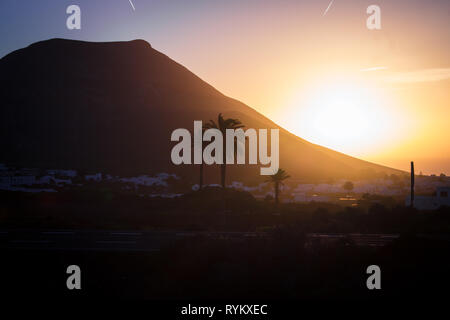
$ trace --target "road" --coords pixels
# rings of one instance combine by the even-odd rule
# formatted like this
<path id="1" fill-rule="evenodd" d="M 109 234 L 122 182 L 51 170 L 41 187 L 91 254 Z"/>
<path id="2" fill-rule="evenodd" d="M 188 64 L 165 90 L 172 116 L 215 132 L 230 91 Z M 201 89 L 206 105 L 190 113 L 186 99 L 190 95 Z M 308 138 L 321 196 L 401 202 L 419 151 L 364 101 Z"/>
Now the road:
<path id="1" fill-rule="evenodd" d="M 112 231 L 90 230 L 0 230 L 0 248 L 7 249 L 46 250 L 56 250 L 67 251 L 71 250 L 84 251 L 157 251 L 164 245 L 176 239 L 173 234 L 167 233 L 160 233 L 133 231 Z"/>
<path id="2" fill-rule="evenodd" d="M 16 230 L 0 230 L 0 249 L 49 250 L 56 250 L 67 251 L 71 250 L 88 251 L 141 251 L 146 252 L 157 251 L 166 246 L 178 240 L 196 236 L 203 236 L 210 239 L 243 240 L 267 238 L 271 236 L 267 233 L 245 232 L 187 232 L 165 231 L 137 231 L 123 230 L 119 231 L 95 230 L 29 230 L 20 229 Z M 308 242 L 313 243 L 330 243 L 341 240 L 351 240 L 355 245 L 364 246 L 383 246 L 399 237 L 399 234 L 324 234 L 312 233 L 307 235 Z"/>

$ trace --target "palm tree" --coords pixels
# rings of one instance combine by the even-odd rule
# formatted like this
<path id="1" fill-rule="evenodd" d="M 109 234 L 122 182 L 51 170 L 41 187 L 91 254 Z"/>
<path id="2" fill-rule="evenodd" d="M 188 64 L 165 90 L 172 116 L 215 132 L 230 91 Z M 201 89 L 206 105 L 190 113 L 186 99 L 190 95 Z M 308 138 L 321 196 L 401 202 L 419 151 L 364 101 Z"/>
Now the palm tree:
<path id="1" fill-rule="evenodd" d="M 227 118 L 226 120 L 221 113 L 218 116 L 217 123 L 213 120 L 211 120 L 203 126 L 206 129 L 212 129 L 212 128 L 220 130 L 223 136 L 223 162 L 221 165 L 221 184 L 224 189 L 226 185 L 226 138 L 225 140 L 226 134 L 226 129 L 237 129 L 245 127 L 238 119 Z M 236 152 L 237 147 L 234 151 Z"/>
<path id="2" fill-rule="evenodd" d="M 354 188 L 354 184 L 350 181 L 346 181 L 343 185 L 342 187 L 348 192 L 351 192 Z"/>
<path id="3" fill-rule="evenodd" d="M 204 164 L 203 160 L 200 164 L 199 175 L 199 190 L 202 190 L 203 188 L 204 174 Z M 204 142 L 202 138 L 201 144 L 202 155 L 203 157 L 203 152 L 205 145 L 205 140 Z M 204 133 L 207 128 L 204 125 L 202 128 L 202 137 Z M 194 149 L 195 142 L 193 141 L 191 141 L 191 149 Z M 192 132 L 191 135 L 193 135 Z"/>
<path id="4" fill-rule="evenodd" d="M 199 181 L 199 190 L 201 190 L 203 189 L 204 171 L 204 164 L 203 159 L 200 164 Z M 204 142 L 202 138 L 202 156 L 203 158 L 203 152 L 205 145 L 205 140 Z M 204 125 L 202 128 L 202 137 L 204 133 L 207 128 Z"/>
<path id="5" fill-rule="evenodd" d="M 203 188 L 203 164 L 204 166 L 203 161 L 200 165 L 200 169 L 199 182 L 199 190 L 202 190 Z"/>
<path id="6" fill-rule="evenodd" d="M 276 205 L 278 205 L 279 201 L 279 188 L 282 184 L 283 186 L 283 181 L 291 177 L 288 175 L 287 175 L 286 171 L 280 168 L 274 175 L 270 176 L 270 178 L 265 182 L 269 182 L 274 184 L 275 200 Z"/>

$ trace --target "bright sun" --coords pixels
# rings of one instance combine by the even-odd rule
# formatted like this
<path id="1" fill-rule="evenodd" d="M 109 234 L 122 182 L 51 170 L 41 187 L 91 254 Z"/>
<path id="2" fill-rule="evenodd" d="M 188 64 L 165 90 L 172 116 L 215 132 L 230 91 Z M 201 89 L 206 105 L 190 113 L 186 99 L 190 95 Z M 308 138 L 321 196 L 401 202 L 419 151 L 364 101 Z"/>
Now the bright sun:
<path id="1" fill-rule="evenodd" d="M 361 83 L 355 82 L 337 81 L 319 85 L 306 91 L 300 92 L 293 102 L 288 112 L 286 124 L 287 128 L 308 141 L 331 148 L 335 150 L 354 155 L 368 154 L 373 152 L 378 145 L 389 138 L 392 127 L 392 118 L 389 113 L 390 105 L 385 93 L 378 89 L 366 86 Z"/>

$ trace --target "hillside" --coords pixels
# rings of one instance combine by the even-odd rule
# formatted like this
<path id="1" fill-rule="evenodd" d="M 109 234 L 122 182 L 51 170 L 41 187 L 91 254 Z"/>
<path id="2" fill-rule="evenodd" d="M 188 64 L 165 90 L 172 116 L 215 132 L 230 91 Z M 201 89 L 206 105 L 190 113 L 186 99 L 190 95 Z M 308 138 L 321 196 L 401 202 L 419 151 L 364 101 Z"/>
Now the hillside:
<path id="1" fill-rule="evenodd" d="M 95 43 L 58 39 L 54 39 L 37 43 L 11 53 L 0 60 L 0 145 L 1 149 L 0 162 L 21 166 L 65 169 L 69 168 L 92 172 L 102 171 L 121 175 L 152 174 L 160 172 L 172 172 L 194 182 L 198 175 L 196 166 L 173 166 L 170 160 L 170 151 L 174 143 L 170 142 L 170 133 L 177 128 L 192 128 L 194 120 L 216 119 L 218 113 L 238 118 L 249 128 L 280 128 L 280 166 L 286 169 L 295 181 L 316 181 L 345 178 L 354 178 L 383 173 L 399 173 L 399 171 L 357 159 L 308 142 L 286 131 L 250 107 L 221 93 L 181 65 L 154 49 L 144 40 L 125 42 Z M 265 178 L 259 175 L 259 165 L 230 166 L 228 170 L 228 181 L 237 180 L 256 183 Z M 219 183 L 218 167 L 207 168 L 205 177 L 208 183 Z"/>

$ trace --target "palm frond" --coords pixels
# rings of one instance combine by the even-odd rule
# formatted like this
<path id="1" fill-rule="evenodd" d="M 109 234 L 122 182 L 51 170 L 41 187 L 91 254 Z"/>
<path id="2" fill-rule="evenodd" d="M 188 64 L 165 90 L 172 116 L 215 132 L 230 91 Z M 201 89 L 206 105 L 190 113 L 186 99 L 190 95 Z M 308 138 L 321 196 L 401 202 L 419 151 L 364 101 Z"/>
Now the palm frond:
<path id="1" fill-rule="evenodd" d="M 269 177 L 266 181 L 267 182 L 283 184 L 282 182 L 290 177 L 291 176 L 287 175 L 286 171 L 280 168 L 275 174 Z"/>

